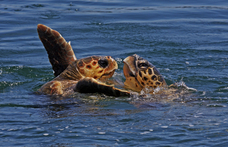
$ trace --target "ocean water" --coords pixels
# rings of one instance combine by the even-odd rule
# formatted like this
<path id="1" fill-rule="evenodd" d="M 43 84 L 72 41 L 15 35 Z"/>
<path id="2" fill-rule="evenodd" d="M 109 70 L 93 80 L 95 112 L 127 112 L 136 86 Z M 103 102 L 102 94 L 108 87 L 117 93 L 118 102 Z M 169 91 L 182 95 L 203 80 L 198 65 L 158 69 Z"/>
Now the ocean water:
<path id="1" fill-rule="evenodd" d="M 34 1 L 26 0 L 22 1 L 10 0 L 12 1 L 0 0 L 0 139 L 1 146 L 224 146 L 228 145 L 228 95 L 228 2 L 224 0 L 216 1 L 211 0 L 203 1 L 194 0 L 190 1 L 162 1 L 136 0 L 128 1 L 110 0 L 46 1 L 42 0 Z M 156 66 L 164 77 L 167 83 L 184 82 L 187 86 L 197 90 L 185 95 L 173 102 L 164 102 L 139 99 L 136 103 L 133 98 L 123 97 L 115 98 L 97 94 L 79 94 L 75 97 L 58 99 L 43 95 L 37 95 L 35 91 L 44 84 L 54 78 L 53 72 L 46 52 L 38 37 L 36 29 L 38 23 L 46 25 L 60 32 L 65 39 L 71 43 L 77 58 L 87 57 L 93 55 L 110 55 L 117 60 L 119 67 L 113 78 L 123 82 L 124 81 L 122 60 L 129 55 L 137 54 L 143 57 Z"/>

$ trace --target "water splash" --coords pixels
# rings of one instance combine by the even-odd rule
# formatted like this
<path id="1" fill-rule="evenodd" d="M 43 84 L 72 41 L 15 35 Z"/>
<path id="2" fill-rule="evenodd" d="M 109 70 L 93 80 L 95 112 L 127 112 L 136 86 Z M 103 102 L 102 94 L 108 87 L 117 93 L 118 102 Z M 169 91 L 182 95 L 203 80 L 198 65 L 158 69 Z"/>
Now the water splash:
<path id="1" fill-rule="evenodd" d="M 183 80 L 180 80 L 180 81 L 173 84 L 168 87 L 158 87 L 154 89 L 155 88 L 150 87 L 146 87 L 142 89 L 140 93 L 134 94 L 136 93 L 132 93 L 132 96 L 131 96 L 133 103 L 137 101 L 138 101 L 137 103 L 143 104 L 147 103 L 147 104 L 155 102 L 169 102 L 174 101 L 172 100 L 183 102 L 187 99 L 192 96 L 192 92 L 198 91 L 194 88 L 191 88 L 187 86 Z"/>
<path id="2" fill-rule="evenodd" d="M 180 81 L 170 85 L 169 88 L 176 88 L 180 89 L 181 88 L 191 91 L 197 91 L 197 89 L 193 88 L 187 86 L 183 80 L 181 79 Z"/>

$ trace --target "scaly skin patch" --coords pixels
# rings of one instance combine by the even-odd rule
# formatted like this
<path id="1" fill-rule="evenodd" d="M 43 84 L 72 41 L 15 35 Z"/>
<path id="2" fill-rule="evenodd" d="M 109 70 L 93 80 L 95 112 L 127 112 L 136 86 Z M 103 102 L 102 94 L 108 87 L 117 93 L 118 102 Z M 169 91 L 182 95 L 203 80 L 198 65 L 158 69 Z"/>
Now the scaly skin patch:
<path id="1" fill-rule="evenodd" d="M 117 69 L 118 67 L 117 63 L 114 60 L 114 59 L 109 56 L 102 57 L 100 56 L 92 56 L 90 57 L 84 58 L 83 60 L 79 60 L 77 63 L 77 67 L 82 75 L 86 77 L 93 77 L 95 79 L 104 80 L 111 77 L 114 73 L 114 70 L 112 69 Z"/>
<path id="2" fill-rule="evenodd" d="M 139 56 L 135 54 L 132 56 L 130 56 L 124 59 L 124 65 L 123 69 L 125 78 L 126 76 L 125 86 L 126 88 L 139 92 L 144 88 L 147 87 L 155 89 L 156 88 L 159 86 L 159 87 L 163 87 L 167 86 L 167 85 L 164 79 L 155 66 L 150 63 L 146 60 Z"/>

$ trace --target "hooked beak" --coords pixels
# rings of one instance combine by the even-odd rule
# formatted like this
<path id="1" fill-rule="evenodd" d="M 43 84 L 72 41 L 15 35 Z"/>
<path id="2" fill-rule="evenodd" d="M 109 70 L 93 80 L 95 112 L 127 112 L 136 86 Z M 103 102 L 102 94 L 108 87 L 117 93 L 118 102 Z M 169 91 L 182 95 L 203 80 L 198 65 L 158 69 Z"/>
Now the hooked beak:
<path id="1" fill-rule="evenodd" d="M 109 63 L 108 62 L 109 67 L 106 69 L 106 73 L 102 75 L 99 79 L 100 80 L 105 80 L 112 77 L 116 69 L 118 69 L 118 65 L 116 61 L 110 56 L 106 56 L 105 58 L 107 59 Z"/>
<path id="2" fill-rule="evenodd" d="M 126 77 L 130 77 L 128 76 L 135 77 L 136 75 L 136 58 L 134 54 L 133 56 L 129 56 L 123 60 L 124 64 L 123 70 L 125 78 Z"/>

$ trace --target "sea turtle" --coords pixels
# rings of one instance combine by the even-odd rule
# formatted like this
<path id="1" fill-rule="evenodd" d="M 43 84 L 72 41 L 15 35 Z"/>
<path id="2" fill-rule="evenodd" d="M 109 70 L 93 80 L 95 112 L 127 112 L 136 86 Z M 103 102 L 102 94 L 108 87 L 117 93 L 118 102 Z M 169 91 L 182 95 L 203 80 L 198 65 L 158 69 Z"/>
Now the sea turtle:
<path id="1" fill-rule="evenodd" d="M 168 87 L 163 77 L 160 73 L 155 66 L 148 61 L 136 54 L 129 56 L 123 60 L 124 64 L 123 70 L 126 80 L 124 83 L 125 87 L 128 89 L 139 92 L 143 90 L 142 89 L 146 88 L 150 88 L 150 93 L 151 93 L 155 92 L 153 90 L 157 88 L 158 86 L 161 87 L 166 88 Z"/>
<path id="2" fill-rule="evenodd" d="M 135 54 L 131 56 L 129 56 L 123 60 L 124 64 L 123 71 L 126 78 L 125 82 L 124 83 L 126 89 L 129 89 L 138 92 L 140 92 L 140 97 L 144 98 L 148 98 L 149 99 L 144 99 L 144 103 L 160 100 L 159 101 L 169 102 L 167 101 L 172 101 L 175 99 L 183 98 L 190 95 L 189 91 L 197 91 L 196 89 L 187 87 L 184 82 L 179 82 L 172 84 L 168 86 L 165 80 L 156 67 L 148 61 L 136 54 Z"/>
<path id="3" fill-rule="evenodd" d="M 45 48 L 48 54 L 49 60 L 51 64 L 54 71 L 54 75 L 56 76 L 52 81 L 48 82 L 41 87 L 38 91 L 43 94 L 54 95 L 58 95 L 66 97 L 76 92 L 89 93 L 95 93 L 93 92 L 103 93 L 107 95 L 118 96 L 130 96 L 130 92 L 124 90 L 118 89 L 113 86 L 102 83 L 101 81 L 111 77 L 116 69 L 118 68 L 117 62 L 110 56 L 93 56 L 80 59 L 77 60 L 69 41 L 69 44 L 61 35 L 60 33 L 42 24 L 38 24 L 37 29 L 39 37 Z"/>
<path id="4" fill-rule="evenodd" d="M 139 95 L 134 92 L 141 92 L 142 90 L 149 89 L 142 94 L 148 93 L 153 94 L 162 92 L 166 95 L 172 95 L 176 90 L 172 89 L 167 90 L 168 88 L 176 85 L 167 86 L 165 80 L 156 67 L 149 62 L 138 55 L 135 54 L 131 56 L 129 56 L 123 60 L 124 64 L 123 70 L 126 80 L 124 83 L 124 88 L 132 90 L 130 91 L 119 89 L 101 82 L 103 80 L 111 77 L 116 69 L 118 68 L 116 61 L 112 57 L 108 56 L 103 57 L 99 56 L 93 56 L 77 60 L 71 46 L 60 34 L 60 33 L 42 24 L 38 24 L 37 28 L 40 40 L 41 40 L 48 54 L 49 60 L 52 65 L 56 78 L 49 82 L 43 85 L 38 91 L 43 94 L 56 95 L 69 96 L 75 92 L 86 93 L 101 93 L 112 96 L 124 96 Z M 157 89 L 159 87 L 166 90 Z"/>

